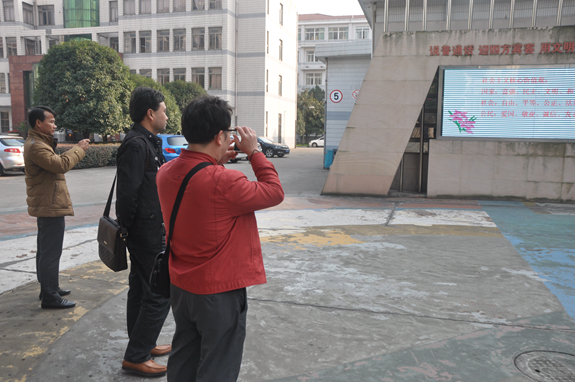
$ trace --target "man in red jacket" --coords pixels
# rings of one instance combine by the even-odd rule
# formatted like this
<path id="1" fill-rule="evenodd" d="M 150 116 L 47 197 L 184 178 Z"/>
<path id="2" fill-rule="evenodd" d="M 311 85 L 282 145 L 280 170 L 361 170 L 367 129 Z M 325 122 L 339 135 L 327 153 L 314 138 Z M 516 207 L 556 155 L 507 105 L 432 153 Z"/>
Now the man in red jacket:
<path id="1" fill-rule="evenodd" d="M 248 127 L 230 128 L 232 111 L 227 102 L 217 97 L 204 97 L 191 102 L 182 113 L 182 132 L 189 144 L 179 157 L 162 166 L 157 175 L 157 185 L 164 221 L 169 223 L 176 196 L 183 179 L 190 170 L 202 162 L 208 162 L 212 165 L 202 169 L 192 177 L 184 193 L 172 234 L 170 263 L 171 289 L 171 303 L 176 326 L 168 367 L 168 381 L 236 381 L 239 374 L 246 331 L 247 298 L 246 287 L 266 283 L 260 240 L 254 212 L 283 202 L 284 194 L 276 169 L 257 148 L 257 137 L 255 131 Z M 223 164 L 237 155 L 233 148 L 231 134 L 235 130 L 242 138 L 235 143 L 241 151 L 247 154 L 257 179 L 253 183 L 241 172 L 224 168 Z M 173 227 L 165 227 L 169 232 Z"/>

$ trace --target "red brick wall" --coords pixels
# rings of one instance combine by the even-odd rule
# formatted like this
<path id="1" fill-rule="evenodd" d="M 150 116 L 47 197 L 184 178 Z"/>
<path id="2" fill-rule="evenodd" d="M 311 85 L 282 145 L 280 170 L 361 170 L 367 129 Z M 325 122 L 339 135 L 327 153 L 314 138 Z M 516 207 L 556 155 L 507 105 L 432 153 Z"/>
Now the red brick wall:
<path id="1" fill-rule="evenodd" d="M 22 122 L 26 120 L 25 95 L 24 92 L 24 71 L 31 71 L 33 65 L 41 60 L 43 56 L 41 55 L 35 55 L 31 56 L 10 56 L 9 59 L 10 83 L 11 103 L 12 119 L 12 126 L 18 126 Z"/>

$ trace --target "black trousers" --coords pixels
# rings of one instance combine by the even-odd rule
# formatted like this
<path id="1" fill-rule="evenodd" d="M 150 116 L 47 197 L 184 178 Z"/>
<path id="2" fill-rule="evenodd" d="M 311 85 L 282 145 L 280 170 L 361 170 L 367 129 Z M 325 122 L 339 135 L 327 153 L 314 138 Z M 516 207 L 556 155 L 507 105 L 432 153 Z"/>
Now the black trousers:
<path id="1" fill-rule="evenodd" d="M 127 348 L 124 356 L 124 360 L 134 363 L 143 363 L 151 358 L 150 352 L 156 345 L 157 340 L 170 309 L 170 300 L 165 298 L 160 295 L 152 293 L 149 283 L 149 277 L 156 253 L 140 251 L 130 249 L 131 267 L 129 277 L 129 288 L 127 300 L 127 325 L 129 340 Z"/>
<path id="2" fill-rule="evenodd" d="M 41 285 L 41 292 L 43 296 L 43 301 L 48 302 L 57 301 L 60 297 L 57 292 L 59 288 L 59 266 L 62 250 L 65 227 L 65 217 L 37 217 L 37 224 L 38 230 L 37 243 L 36 264 L 37 278 Z"/>
<path id="3" fill-rule="evenodd" d="M 188 292 L 172 285 L 171 290 L 171 299 L 176 328 L 172 343 L 172 350 L 168 362 L 168 382 L 236 382 L 240 370 L 246 331 L 247 297 L 245 288 L 217 294 L 199 295 Z"/>

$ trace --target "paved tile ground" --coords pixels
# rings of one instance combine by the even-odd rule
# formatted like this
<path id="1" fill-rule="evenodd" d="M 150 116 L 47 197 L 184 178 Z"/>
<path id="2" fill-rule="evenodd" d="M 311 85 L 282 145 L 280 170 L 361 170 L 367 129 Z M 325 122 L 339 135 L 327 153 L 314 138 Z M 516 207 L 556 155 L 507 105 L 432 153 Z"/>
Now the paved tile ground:
<path id="1" fill-rule="evenodd" d="M 249 289 L 248 331 L 240 380 L 245 382 L 266 381 L 500 381 L 511 382 L 532 381 L 514 365 L 518 354 L 536 350 L 575 354 L 575 286 L 573 272 L 575 264 L 575 205 L 459 200 L 344 198 L 314 196 L 310 197 L 288 197 L 280 206 L 257 214 L 269 283 Z M 2 341 L 0 381 L 133 381 L 142 379 L 122 372 L 120 366 L 127 339 L 125 324 L 126 272 L 111 273 L 97 261 L 94 226 L 103 207 L 94 205 L 76 213 L 75 221 L 68 220 L 61 284 L 72 289 L 77 308 L 67 311 L 41 311 L 34 271 L 34 225 L 15 224 L 16 214 L 0 215 L 0 334 Z M 159 342 L 168 343 L 175 327 L 170 315 Z M 575 365 L 566 357 L 561 372 L 575 374 Z M 543 371 L 552 374 L 557 367 Z"/>

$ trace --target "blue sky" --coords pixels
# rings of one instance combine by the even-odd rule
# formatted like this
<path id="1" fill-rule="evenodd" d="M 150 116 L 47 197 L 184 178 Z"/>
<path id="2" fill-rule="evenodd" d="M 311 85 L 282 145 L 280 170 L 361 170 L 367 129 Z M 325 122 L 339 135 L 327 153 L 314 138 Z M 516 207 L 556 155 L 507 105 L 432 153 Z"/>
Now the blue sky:
<path id="1" fill-rule="evenodd" d="M 363 13 L 357 0 L 336 0 L 338 1 L 330 0 L 291 0 L 295 3 L 298 14 L 317 13 L 321 13 L 329 15 L 362 15 Z"/>

